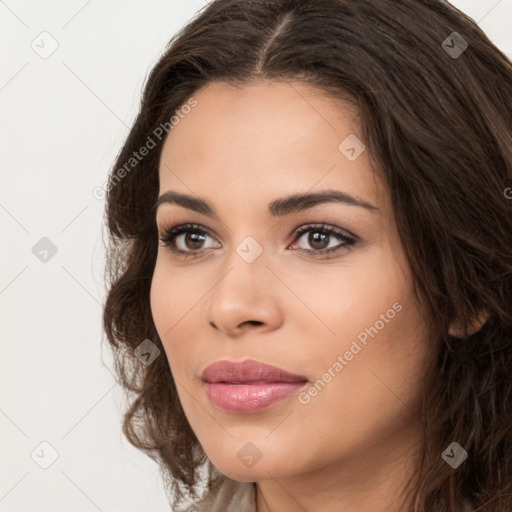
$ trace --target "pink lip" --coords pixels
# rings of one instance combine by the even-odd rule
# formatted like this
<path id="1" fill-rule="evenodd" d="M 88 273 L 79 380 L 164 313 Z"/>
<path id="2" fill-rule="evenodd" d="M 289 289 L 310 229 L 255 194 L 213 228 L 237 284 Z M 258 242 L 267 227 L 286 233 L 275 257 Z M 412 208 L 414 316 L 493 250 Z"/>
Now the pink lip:
<path id="1" fill-rule="evenodd" d="M 290 373 L 278 367 L 251 360 L 246 360 L 241 362 L 227 361 L 218 361 L 206 367 L 201 376 L 204 383 L 207 396 L 213 405 L 224 411 L 242 413 L 251 413 L 265 409 L 286 398 L 298 392 L 307 381 L 306 377 Z"/>

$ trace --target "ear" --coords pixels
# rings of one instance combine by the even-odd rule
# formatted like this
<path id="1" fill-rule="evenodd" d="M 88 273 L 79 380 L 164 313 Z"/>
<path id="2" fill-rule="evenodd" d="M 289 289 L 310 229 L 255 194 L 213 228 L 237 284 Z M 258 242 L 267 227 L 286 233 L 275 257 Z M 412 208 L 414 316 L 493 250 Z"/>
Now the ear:
<path id="1" fill-rule="evenodd" d="M 473 319 L 468 327 L 468 335 L 472 335 L 479 331 L 488 319 L 489 315 L 486 311 L 482 311 L 476 319 Z M 455 325 L 452 323 L 449 328 L 448 332 L 451 336 L 456 337 L 461 337 L 464 329 L 459 326 L 461 325 Z"/>

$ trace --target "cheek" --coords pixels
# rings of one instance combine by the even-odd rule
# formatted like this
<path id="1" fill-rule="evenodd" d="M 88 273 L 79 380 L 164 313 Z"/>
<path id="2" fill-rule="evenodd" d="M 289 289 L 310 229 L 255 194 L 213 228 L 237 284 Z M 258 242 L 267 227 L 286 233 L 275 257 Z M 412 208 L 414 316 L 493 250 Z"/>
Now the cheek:
<path id="1" fill-rule="evenodd" d="M 190 349 L 199 328 L 198 314 L 204 306 L 203 298 L 208 288 L 204 282 L 205 275 L 197 275 L 182 268 L 176 268 L 168 265 L 165 259 L 165 251 L 158 256 L 152 280 L 150 291 L 150 304 L 153 320 L 163 346 L 173 374 L 180 381 L 190 377 L 191 364 L 198 353 Z"/>
<path id="2" fill-rule="evenodd" d="M 154 321 L 158 331 L 161 336 L 166 333 L 176 325 L 199 299 L 201 296 L 201 290 L 199 287 L 195 288 L 193 284 L 194 280 L 189 278 L 183 269 L 173 269 L 165 260 L 165 252 L 162 252 L 158 255 L 153 275 L 150 292 L 150 305 Z"/>
<path id="3" fill-rule="evenodd" d="M 169 272 L 160 261 L 161 256 L 158 256 L 152 280 L 150 292 L 150 304 L 153 320 L 174 374 L 175 372 L 175 360 L 180 361 L 179 352 L 179 345 L 170 350 L 170 345 L 169 340 L 175 339 L 175 334 L 179 324 L 179 320 L 184 314 L 183 306 L 187 299 L 184 295 L 185 290 L 180 288 L 178 280 L 172 278 Z"/>
<path id="4" fill-rule="evenodd" d="M 391 323 L 395 323 L 400 314 L 393 308 L 393 304 L 409 301 L 409 284 L 397 268 L 379 258 L 369 257 L 353 266 L 335 267 L 328 269 L 318 269 L 308 272 L 302 271 L 302 275 L 308 277 L 294 282 L 294 292 L 306 304 L 312 314 L 304 315 L 309 322 L 309 331 L 313 329 L 326 341 L 338 350 L 343 348 L 345 342 L 349 342 L 358 335 L 378 322 L 379 327 L 384 326 L 386 331 Z M 382 324 L 381 315 L 391 319 L 388 323 Z M 304 306 L 297 303 L 297 310 Z M 297 269 L 296 275 L 301 275 Z"/>
<path id="5" fill-rule="evenodd" d="M 418 304 L 412 290 L 412 281 L 403 268 L 393 257 L 381 253 L 367 260 L 365 264 L 351 270 L 345 269 L 337 274 L 318 276 L 313 287 L 310 279 L 304 282 L 302 293 L 308 294 L 308 305 L 316 312 L 330 332 L 316 321 L 316 328 L 323 331 L 317 343 L 310 344 L 303 356 L 312 362 L 311 371 L 320 391 L 310 402 L 316 401 L 314 408 L 333 408 L 335 403 L 342 404 L 345 412 L 351 411 L 355 416 L 371 423 L 371 416 L 366 413 L 384 405 L 390 409 L 417 398 L 428 358 L 427 329 Z"/>
<path id="6" fill-rule="evenodd" d="M 360 318 L 356 322 L 348 316 L 348 323 L 339 318 L 337 326 L 338 340 L 318 345 L 303 356 L 311 361 L 311 383 L 298 406 L 302 424 L 309 425 L 319 439 L 332 439 L 330 444 L 321 443 L 315 449 L 317 453 L 313 457 L 332 457 L 356 455 L 365 445 L 378 445 L 402 430 L 410 418 L 414 419 L 421 396 L 424 373 L 427 366 L 428 350 L 415 308 L 405 295 L 400 298 L 401 310 L 380 330 L 365 329 L 373 326 L 381 311 L 379 302 L 366 306 L 367 321 L 362 323 Z M 301 437 L 301 431 L 288 424 L 288 435 Z M 356 335 L 362 332 L 367 335 L 366 344 L 360 342 Z M 385 307 L 391 304 L 384 300 Z"/>

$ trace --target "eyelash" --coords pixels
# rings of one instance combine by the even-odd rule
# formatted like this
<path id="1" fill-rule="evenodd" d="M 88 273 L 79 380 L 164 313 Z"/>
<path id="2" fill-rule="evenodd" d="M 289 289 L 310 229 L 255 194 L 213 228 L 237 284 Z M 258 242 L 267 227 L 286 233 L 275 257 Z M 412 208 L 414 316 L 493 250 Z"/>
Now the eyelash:
<path id="1" fill-rule="evenodd" d="M 292 245 L 299 240 L 303 234 L 311 231 L 318 232 L 332 236 L 339 240 L 343 244 L 327 249 L 318 250 L 296 249 L 299 251 L 307 253 L 313 253 L 312 257 L 323 257 L 347 251 L 356 244 L 356 238 L 349 236 L 342 231 L 324 223 L 319 224 L 303 226 L 295 232 L 295 237 Z M 182 258 L 198 257 L 201 256 L 200 250 L 194 251 L 184 251 L 175 247 L 175 239 L 180 235 L 184 233 L 194 233 L 203 235 L 207 235 L 214 238 L 210 233 L 201 226 L 196 224 L 184 224 L 164 231 L 164 236 L 159 236 L 159 240 L 162 242 L 163 246 L 168 248 L 175 256 Z"/>

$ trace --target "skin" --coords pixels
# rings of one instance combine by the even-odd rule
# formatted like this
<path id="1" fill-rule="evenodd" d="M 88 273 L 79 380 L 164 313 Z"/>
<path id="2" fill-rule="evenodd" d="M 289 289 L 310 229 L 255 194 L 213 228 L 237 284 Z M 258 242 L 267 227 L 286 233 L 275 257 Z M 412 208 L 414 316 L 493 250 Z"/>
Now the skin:
<path id="1" fill-rule="evenodd" d="M 256 81 L 237 89 L 224 83 L 213 83 L 194 94 L 199 104 L 172 129 L 163 147 L 160 168 L 160 194 L 169 190 L 201 197 L 213 204 L 220 221 L 171 203 L 159 206 L 156 218 L 159 233 L 185 223 L 197 223 L 211 232 L 201 247 L 178 237 L 178 247 L 201 255 L 187 259 L 177 257 L 160 242 L 151 291 L 152 315 L 171 367 L 185 414 L 210 460 L 221 472 L 238 481 L 257 482 L 257 512 L 279 511 L 338 512 L 402 512 L 397 499 L 405 480 L 413 474 L 421 435 L 418 410 L 426 371 L 431 362 L 422 310 L 413 293 L 412 278 L 396 228 L 388 190 L 373 177 L 367 150 L 352 162 L 337 148 L 350 133 L 362 138 L 356 110 L 348 104 L 331 98 L 304 82 Z M 301 403 L 296 394 L 263 411 L 250 414 L 225 413 L 213 406 L 206 396 L 200 376 L 205 366 L 220 359 L 261 361 L 307 377 L 310 385 L 320 379 L 364 329 L 374 325 L 397 302 L 401 308 L 355 356 L 307 403 Z M 340 190 L 371 203 L 379 210 L 332 202 L 277 218 L 268 215 L 267 206 L 272 200 L 295 193 L 315 192 L 327 189 Z M 307 241 L 311 231 L 296 239 L 296 228 L 322 222 L 358 237 L 354 246 L 323 258 L 313 256 L 320 246 Z M 251 264 L 240 257 L 235 248 L 249 235 L 260 243 L 263 253 Z M 262 457 L 251 467 L 246 467 L 236 454 L 249 441 L 257 447 Z M 329 248 L 342 242 L 330 235 Z"/>

